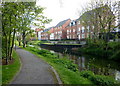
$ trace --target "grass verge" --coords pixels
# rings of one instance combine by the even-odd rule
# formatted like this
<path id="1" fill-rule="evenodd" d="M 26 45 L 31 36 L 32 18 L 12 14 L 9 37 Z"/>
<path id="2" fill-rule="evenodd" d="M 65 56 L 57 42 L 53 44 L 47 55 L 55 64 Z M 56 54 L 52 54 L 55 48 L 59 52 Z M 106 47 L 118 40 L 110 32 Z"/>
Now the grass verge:
<path id="1" fill-rule="evenodd" d="M 7 65 L 3 65 L 2 68 L 2 84 L 6 84 L 10 83 L 10 82 L 18 71 L 20 67 L 20 61 L 19 56 L 14 49 L 13 52 L 12 56 L 14 60 L 15 61 L 11 64 Z"/>
<path id="2" fill-rule="evenodd" d="M 27 48 L 23 48 L 28 51 L 29 51 L 45 61 L 53 67 L 54 67 L 54 68 L 58 73 L 60 77 L 61 81 L 62 79 L 63 84 L 93 84 L 91 81 L 86 78 L 85 78 L 81 76 L 79 76 L 79 71 L 78 73 L 77 67 L 74 63 L 73 65 L 73 62 L 68 60 L 65 58 L 58 58 L 57 55 L 54 54 L 49 52 L 50 51 L 44 50 L 38 50 L 37 48 L 29 47 L 25 47 Z"/>
<path id="3" fill-rule="evenodd" d="M 113 78 L 108 76 L 96 75 L 92 72 L 86 71 L 79 72 L 78 69 L 77 65 L 75 64 L 71 61 L 65 58 L 58 58 L 58 56 L 56 54 L 52 53 L 51 52 L 47 50 L 42 50 L 44 49 L 40 50 L 39 49 L 32 47 L 26 47 L 28 48 L 24 48 L 24 49 L 29 51 L 34 54 L 40 58 L 41 58 L 51 65 L 51 66 L 55 67 L 54 68 L 58 73 L 64 85 L 65 84 L 87 84 L 91 85 L 89 84 L 96 85 L 103 85 L 107 86 L 116 84 L 117 83 Z"/>

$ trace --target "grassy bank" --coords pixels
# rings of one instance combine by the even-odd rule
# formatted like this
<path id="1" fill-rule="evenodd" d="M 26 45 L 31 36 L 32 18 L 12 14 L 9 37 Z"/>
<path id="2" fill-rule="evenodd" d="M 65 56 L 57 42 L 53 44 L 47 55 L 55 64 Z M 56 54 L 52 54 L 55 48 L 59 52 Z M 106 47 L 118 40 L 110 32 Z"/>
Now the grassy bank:
<path id="1" fill-rule="evenodd" d="M 58 58 L 58 56 L 56 54 L 52 53 L 47 50 L 40 50 L 36 48 L 30 47 L 29 47 L 25 48 L 25 49 L 36 55 L 40 58 L 41 58 L 51 65 L 51 66 L 55 67 L 54 68 L 58 73 L 64 85 L 65 84 L 88 84 L 101 85 L 105 85 L 107 86 L 115 84 L 117 82 L 111 77 L 107 76 L 95 75 L 93 72 L 89 71 L 85 71 L 79 72 L 78 69 L 77 65 L 72 62 L 74 61 L 71 61 L 65 58 Z"/>
<path id="2" fill-rule="evenodd" d="M 85 53 L 83 54 L 93 55 L 97 57 L 109 59 L 113 60 L 120 61 L 120 42 L 110 42 L 106 44 L 104 43 L 93 43 L 85 46 L 81 48 L 79 48 L 78 52 Z"/>
<path id="3" fill-rule="evenodd" d="M 13 78 L 18 71 L 20 67 L 20 63 L 19 56 L 15 51 L 14 49 L 13 52 L 12 56 L 14 60 L 15 61 L 11 64 L 7 65 L 3 65 L 2 68 L 2 84 L 8 84 Z"/>

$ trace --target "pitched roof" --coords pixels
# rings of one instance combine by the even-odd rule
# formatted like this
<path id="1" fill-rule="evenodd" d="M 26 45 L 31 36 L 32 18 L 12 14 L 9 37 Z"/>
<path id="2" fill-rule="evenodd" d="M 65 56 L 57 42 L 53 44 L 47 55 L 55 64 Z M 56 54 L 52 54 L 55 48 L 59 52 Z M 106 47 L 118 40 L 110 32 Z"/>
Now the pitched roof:
<path id="1" fill-rule="evenodd" d="M 64 20 L 58 23 L 55 27 L 57 27 L 62 26 L 65 22 L 69 20 L 70 19 L 65 19 L 67 20 Z"/>
<path id="2" fill-rule="evenodd" d="M 46 29 L 42 32 L 47 32 L 48 31 L 52 28 L 54 27 L 50 27 Z"/>
<path id="3" fill-rule="evenodd" d="M 42 29 L 36 28 L 35 31 L 38 32 L 42 30 L 44 29 Z"/>

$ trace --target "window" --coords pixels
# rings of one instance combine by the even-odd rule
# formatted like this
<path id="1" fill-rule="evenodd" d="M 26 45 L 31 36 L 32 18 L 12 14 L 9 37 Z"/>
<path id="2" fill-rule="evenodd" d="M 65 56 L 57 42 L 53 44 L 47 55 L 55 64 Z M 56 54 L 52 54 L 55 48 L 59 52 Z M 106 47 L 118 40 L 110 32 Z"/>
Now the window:
<path id="1" fill-rule="evenodd" d="M 71 26 L 73 26 L 73 22 L 71 22 Z"/>
<path id="2" fill-rule="evenodd" d="M 85 36 L 86 35 L 82 34 L 82 38 L 85 38 Z"/>
<path id="3" fill-rule="evenodd" d="M 69 34 L 69 30 L 67 30 L 67 34 Z"/>
<path id="4" fill-rule="evenodd" d="M 80 35 L 78 35 L 78 39 L 80 39 Z"/>
<path id="5" fill-rule="evenodd" d="M 73 27 L 75 25 L 75 21 L 73 21 Z"/>
<path id="6" fill-rule="evenodd" d="M 73 29 L 73 32 L 75 32 L 75 29 Z"/>
<path id="7" fill-rule="evenodd" d="M 85 29 L 82 25 L 82 33 L 86 32 L 85 31 Z"/>
<path id="8" fill-rule="evenodd" d="M 90 31 L 90 29 L 88 25 L 87 30 L 89 33 Z"/>
<path id="9" fill-rule="evenodd" d="M 79 26 L 78 31 L 80 31 L 80 27 Z"/>
<path id="10" fill-rule="evenodd" d="M 69 36 L 67 36 L 67 39 L 69 39 Z"/>
<path id="11" fill-rule="evenodd" d="M 75 25 L 77 25 L 77 22 L 75 20 Z"/>

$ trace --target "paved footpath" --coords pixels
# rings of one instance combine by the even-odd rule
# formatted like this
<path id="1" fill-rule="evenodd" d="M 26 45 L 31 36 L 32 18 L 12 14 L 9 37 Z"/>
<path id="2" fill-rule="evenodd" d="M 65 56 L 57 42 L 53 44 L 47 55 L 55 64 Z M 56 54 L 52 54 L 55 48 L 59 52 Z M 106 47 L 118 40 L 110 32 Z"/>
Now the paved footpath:
<path id="1" fill-rule="evenodd" d="M 22 66 L 20 72 L 14 79 L 10 84 L 54 84 L 54 80 L 55 80 L 51 72 L 52 70 L 50 69 L 50 65 L 49 65 L 42 60 L 37 57 L 29 52 L 25 50 L 18 48 L 16 50 L 18 54 L 19 54 L 21 58 Z"/>

